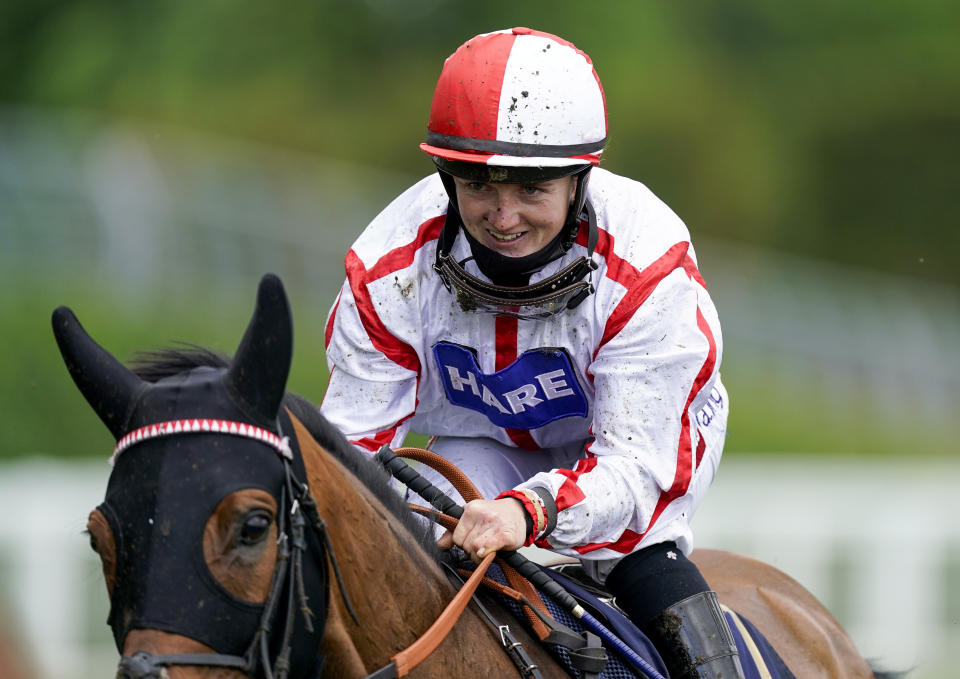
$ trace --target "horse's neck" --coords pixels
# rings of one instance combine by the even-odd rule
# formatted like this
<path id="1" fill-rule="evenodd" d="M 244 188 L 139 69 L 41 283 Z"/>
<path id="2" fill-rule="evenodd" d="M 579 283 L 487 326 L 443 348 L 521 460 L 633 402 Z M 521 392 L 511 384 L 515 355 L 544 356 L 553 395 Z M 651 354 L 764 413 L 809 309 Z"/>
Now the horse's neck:
<path id="1" fill-rule="evenodd" d="M 453 591 L 433 558 L 418 545 L 416 539 L 370 490 L 336 459 L 313 441 L 299 423 L 295 422 L 311 489 L 320 514 L 326 523 L 336 558 L 343 576 L 346 591 L 361 623 L 358 627 L 346 617 L 346 627 L 363 659 L 383 655 L 384 661 L 416 639 L 440 613 Z M 331 580 L 330 601 L 342 610 L 342 600 Z"/>
<path id="2" fill-rule="evenodd" d="M 360 677 L 389 663 L 391 657 L 409 646 L 431 626 L 455 593 L 435 561 L 385 505 L 336 459 L 320 447 L 298 426 L 298 437 L 314 498 L 327 525 L 348 595 L 359 620 L 359 626 L 350 619 L 335 583 L 331 580 L 329 596 L 330 609 L 321 650 L 327 655 L 324 676 Z M 513 676 L 517 671 L 488 627 L 469 606 L 439 649 L 422 662 L 410 676 L 449 676 L 486 678 L 492 676 Z M 511 627 L 546 677 L 567 676 L 548 656 L 546 650 L 518 626 Z"/>

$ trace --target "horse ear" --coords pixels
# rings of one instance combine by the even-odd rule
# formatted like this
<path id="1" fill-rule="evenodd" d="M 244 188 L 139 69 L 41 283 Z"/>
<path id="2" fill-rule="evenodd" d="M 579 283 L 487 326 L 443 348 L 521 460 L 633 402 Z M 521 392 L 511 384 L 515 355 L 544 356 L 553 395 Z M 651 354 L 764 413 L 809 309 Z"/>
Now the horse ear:
<path id="1" fill-rule="evenodd" d="M 261 279 L 254 313 L 226 376 L 227 384 L 232 386 L 247 405 L 251 407 L 269 423 L 276 419 L 284 394 L 291 363 L 293 343 L 292 320 L 288 300 L 281 281 L 276 275 L 268 274 Z"/>
<path id="2" fill-rule="evenodd" d="M 52 317 L 53 331 L 63 359 L 74 382 L 87 401 L 117 440 L 125 433 L 123 429 L 131 406 L 145 383 L 131 371 L 90 337 L 69 308 L 61 306 L 54 311 Z"/>

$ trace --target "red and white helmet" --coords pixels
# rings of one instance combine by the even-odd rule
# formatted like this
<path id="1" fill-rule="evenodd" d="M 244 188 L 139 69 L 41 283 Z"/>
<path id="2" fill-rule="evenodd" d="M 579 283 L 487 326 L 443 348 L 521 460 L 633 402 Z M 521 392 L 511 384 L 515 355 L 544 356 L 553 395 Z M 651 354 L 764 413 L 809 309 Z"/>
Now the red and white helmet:
<path id="1" fill-rule="evenodd" d="M 598 165 L 607 137 L 606 105 L 602 86 L 589 56 L 567 41 L 554 35 L 526 28 L 514 28 L 477 36 L 467 41 L 446 60 L 435 89 L 428 126 L 427 141 L 420 146 L 423 151 L 441 160 L 509 167 L 555 168 Z"/>

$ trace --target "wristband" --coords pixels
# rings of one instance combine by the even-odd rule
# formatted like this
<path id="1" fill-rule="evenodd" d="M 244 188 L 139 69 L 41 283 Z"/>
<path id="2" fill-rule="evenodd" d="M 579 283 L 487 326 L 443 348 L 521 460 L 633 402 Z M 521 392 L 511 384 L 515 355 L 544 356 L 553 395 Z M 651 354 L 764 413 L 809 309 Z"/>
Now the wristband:
<path id="1" fill-rule="evenodd" d="M 538 495 L 531 490 L 522 488 L 521 492 L 529 499 L 534 510 L 534 527 L 531 533 L 535 539 L 542 533 L 546 526 L 546 516 L 542 501 Z"/>
<path id="2" fill-rule="evenodd" d="M 557 520 L 557 510 L 555 500 L 545 488 L 535 487 L 531 489 L 512 489 L 500 494 L 497 499 L 511 497 L 520 501 L 526 512 L 528 534 L 523 546 L 530 546 L 537 540 L 543 539 L 555 529 Z"/>
<path id="3" fill-rule="evenodd" d="M 540 532 L 545 522 L 544 514 L 542 510 L 539 506 L 539 497 L 532 493 L 516 489 L 512 489 L 502 493 L 495 499 L 512 498 L 521 502 L 528 520 L 527 525 L 528 531 L 523 546 L 528 546 L 532 545 L 535 538 Z M 538 508 L 540 511 L 540 520 L 538 523 Z"/>
<path id="4" fill-rule="evenodd" d="M 539 486 L 536 486 L 531 489 L 538 497 L 542 505 L 546 519 L 544 528 L 536 537 L 537 540 L 544 539 L 553 532 L 557 525 L 558 511 L 555 500 L 547 489 Z"/>

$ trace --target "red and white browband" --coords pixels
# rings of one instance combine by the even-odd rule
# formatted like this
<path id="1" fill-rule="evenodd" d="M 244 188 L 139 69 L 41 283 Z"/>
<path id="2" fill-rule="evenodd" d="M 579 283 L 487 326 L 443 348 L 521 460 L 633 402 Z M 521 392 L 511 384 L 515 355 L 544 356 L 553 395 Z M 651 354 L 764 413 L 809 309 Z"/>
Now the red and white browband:
<path id="1" fill-rule="evenodd" d="M 126 434 L 118 441 L 109 461 L 112 467 L 118 456 L 126 449 L 145 440 L 178 434 L 205 433 L 232 435 L 244 437 L 262 442 L 276 449 L 284 458 L 289 459 L 293 457 L 288 437 L 281 437 L 271 431 L 246 423 L 224 420 L 195 418 L 195 419 L 178 420 L 156 423 L 139 428 Z"/>

